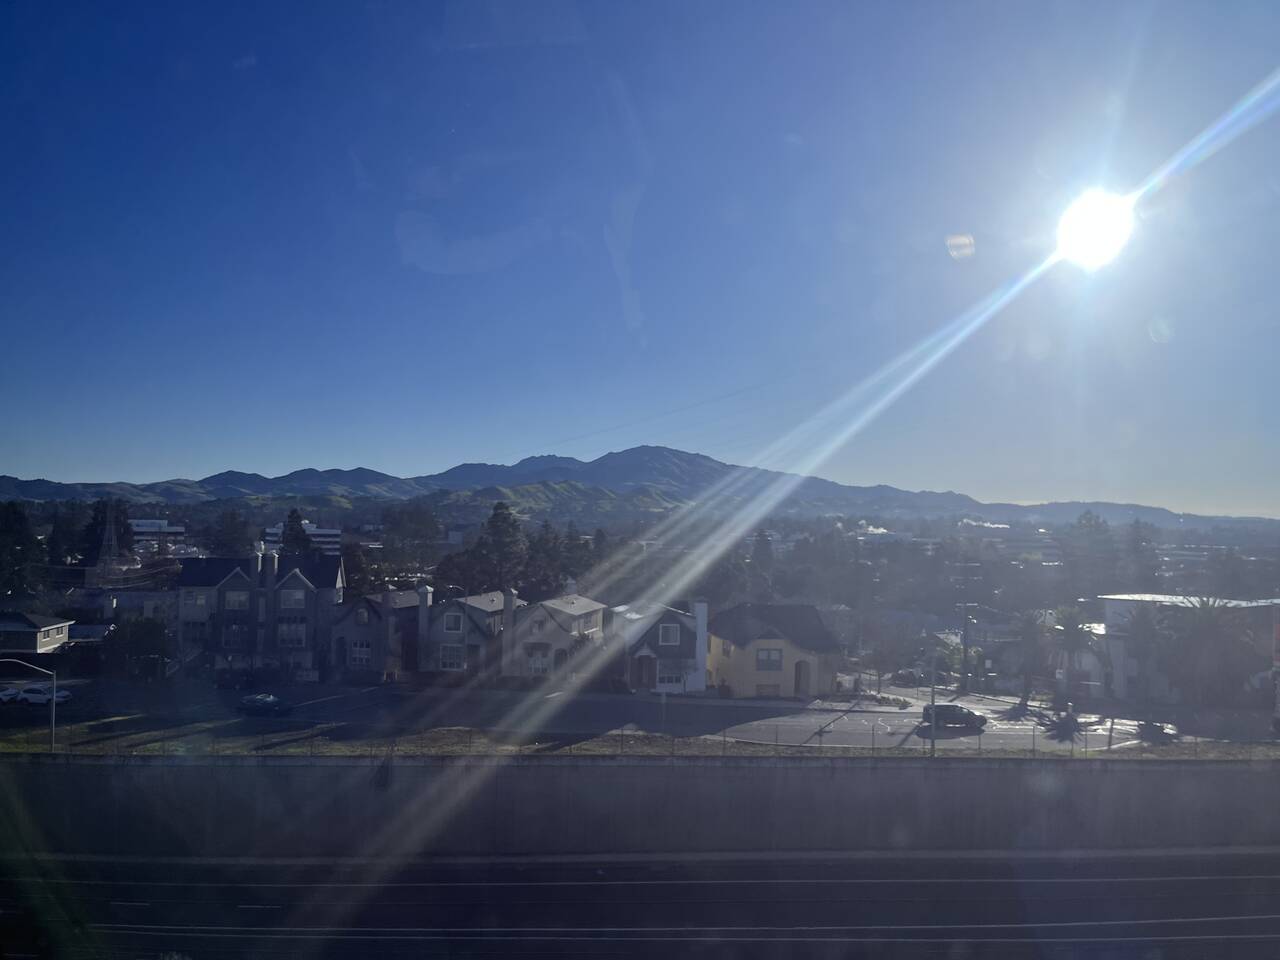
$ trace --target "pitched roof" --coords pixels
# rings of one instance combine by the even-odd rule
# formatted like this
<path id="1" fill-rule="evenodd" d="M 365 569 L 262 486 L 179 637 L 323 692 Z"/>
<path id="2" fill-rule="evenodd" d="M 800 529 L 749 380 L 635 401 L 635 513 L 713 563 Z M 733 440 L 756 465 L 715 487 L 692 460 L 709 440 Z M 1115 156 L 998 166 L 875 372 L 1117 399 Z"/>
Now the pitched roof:
<path id="1" fill-rule="evenodd" d="M 251 558 L 211 558 L 188 558 L 180 560 L 180 570 L 177 580 L 178 587 L 215 587 L 238 569 L 257 586 L 258 582 Z M 317 588 L 332 588 L 336 586 L 341 568 L 341 557 L 325 555 L 304 556 L 280 556 L 275 583 L 280 583 L 296 570 Z"/>
<path id="2" fill-rule="evenodd" d="M 489 612 L 501 611 L 503 607 L 504 596 L 502 591 L 491 591 L 486 593 L 449 599 L 480 611 Z M 517 598 L 515 605 L 519 607 L 527 606 L 527 602 Z"/>
<path id="3" fill-rule="evenodd" d="M 24 630 L 35 631 L 58 625 L 71 624 L 75 622 L 74 620 L 6 610 L 0 612 L 0 628 L 7 631 Z"/>
<path id="4" fill-rule="evenodd" d="M 581 595 L 573 594 L 552 598 L 541 602 L 542 606 L 569 616 L 579 616 L 604 609 L 606 605 Z"/>
<path id="5" fill-rule="evenodd" d="M 178 587 L 209 587 L 216 586 L 238 568 L 247 576 L 252 577 L 250 559 L 205 557 L 207 558 L 188 558 L 180 560 L 180 570 L 176 581 Z"/>
<path id="6" fill-rule="evenodd" d="M 420 602 L 419 594 L 414 590 L 394 590 L 390 592 L 393 609 L 398 609 L 418 606 Z M 378 604 L 382 604 L 387 594 L 383 593 L 369 594 L 367 598 Z"/>
<path id="7" fill-rule="evenodd" d="M 807 604 L 767 604 L 743 603 L 715 615 L 709 625 L 710 632 L 739 646 L 746 646 L 755 640 L 763 638 L 786 639 L 805 649 L 815 652 L 832 652 L 838 649 L 836 638 L 826 626 L 816 608 Z"/>
<path id="8" fill-rule="evenodd" d="M 318 589 L 334 588 L 337 584 L 341 566 L 341 556 L 314 554 L 306 557 L 292 556 L 280 556 L 277 580 L 277 584 L 296 570 Z"/>

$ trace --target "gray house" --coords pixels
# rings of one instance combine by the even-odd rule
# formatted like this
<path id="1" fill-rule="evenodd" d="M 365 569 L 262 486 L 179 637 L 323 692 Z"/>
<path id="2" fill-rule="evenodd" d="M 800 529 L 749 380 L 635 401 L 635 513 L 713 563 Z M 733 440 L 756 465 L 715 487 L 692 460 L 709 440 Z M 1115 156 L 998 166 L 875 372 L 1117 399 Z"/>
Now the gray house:
<path id="1" fill-rule="evenodd" d="M 432 588 L 424 585 L 414 590 L 386 590 L 381 593 L 349 599 L 339 608 L 333 624 L 333 663 L 339 675 L 348 682 L 391 682 L 416 672 L 418 668 L 418 624 L 420 611 L 431 611 Z"/>
<path id="2" fill-rule="evenodd" d="M 211 655 L 215 669 L 277 668 L 297 680 L 317 680 L 326 675 L 332 662 L 331 639 L 333 622 L 342 599 L 345 582 L 340 556 L 280 557 L 274 553 L 255 553 L 246 559 L 194 558 L 183 560 L 177 580 L 179 641 L 182 645 L 199 644 Z"/>
<path id="3" fill-rule="evenodd" d="M 418 636 L 418 667 L 421 672 L 455 674 L 460 677 L 483 675 L 492 679 L 501 673 L 503 630 L 514 623 L 516 611 L 526 605 L 512 589 L 462 597 L 452 598 L 429 604 L 425 609 L 419 603 Z"/>
<path id="4" fill-rule="evenodd" d="M 569 665 L 601 652 L 605 647 L 603 615 L 606 609 L 604 604 L 577 594 L 570 594 L 517 608 L 514 613 L 512 630 L 504 631 L 502 638 L 503 657 L 501 671 L 504 676 L 536 677 L 567 669 Z"/>

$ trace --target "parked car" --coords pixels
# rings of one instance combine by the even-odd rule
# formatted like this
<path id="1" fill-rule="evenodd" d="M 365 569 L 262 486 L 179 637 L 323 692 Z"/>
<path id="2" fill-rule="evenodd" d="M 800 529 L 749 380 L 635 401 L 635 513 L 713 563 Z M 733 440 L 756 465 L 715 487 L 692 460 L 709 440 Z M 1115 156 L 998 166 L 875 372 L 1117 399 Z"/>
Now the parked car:
<path id="1" fill-rule="evenodd" d="M 241 698 L 237 708 L 239 712 L 253 716 L 285 716 L 292 712 L 292 704 L 270 693 L 260 693 Z"/>
<path id="2" fill-rule="evenodd" d="M 977 729 L 981 729 L 987 724 L 987 717 L 958 704 L 938 704 L 936 705 L 925 705 L 923 709 L 923 724 L 927 726 L 936 723 L 937 726 L 959 726 Z"/>
<path id="3" fill-rule="evenodd" d="M 13 687 L 7 687 L 0 690 L 0 704 L 6 704 L 13 703 L 16 699 L 19 692 L 17 688 Z"/>
<path id="4" fill-rule="evenodd" d="M 16 695 L 16 701 L 34 705 L 46 705 L 52 700 L 60 705 L 70 700 L 72 695 L 66 688 L 58 688 L 55 698 L 51 686 L 42 684 L 35 684 L 22 687 Z"/>
<path id="5" fill-rule="evenodd" d="M 895 685 L 902 686 L 917 686 L 920 682 L 920 676 L 915 670 L 907 669 L 902 669 L 893 674 L 892 680 Z"/>

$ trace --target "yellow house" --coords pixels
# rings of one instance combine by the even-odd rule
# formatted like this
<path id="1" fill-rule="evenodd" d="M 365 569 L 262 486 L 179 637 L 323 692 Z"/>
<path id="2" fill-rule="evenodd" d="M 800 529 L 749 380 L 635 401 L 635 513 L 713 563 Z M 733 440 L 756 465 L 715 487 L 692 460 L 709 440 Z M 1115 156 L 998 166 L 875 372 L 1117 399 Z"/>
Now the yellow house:
<path id="1" fill-rule="evenodd" d="M 834 692 L 840 652 L 835 636 L 829 631 L 815 606 L 800 604 L 767 604 L 743 603 L 719 613 L 711 620 L 709 630 L 708 670 L 712 683 L 730 697 L 819 697 Z"/>

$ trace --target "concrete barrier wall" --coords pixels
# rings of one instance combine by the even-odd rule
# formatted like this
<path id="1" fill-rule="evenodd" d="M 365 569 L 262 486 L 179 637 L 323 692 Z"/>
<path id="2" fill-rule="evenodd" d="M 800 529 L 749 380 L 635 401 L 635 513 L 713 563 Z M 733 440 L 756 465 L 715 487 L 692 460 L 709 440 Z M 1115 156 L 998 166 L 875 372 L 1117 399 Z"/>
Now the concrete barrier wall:
<path id="1" fill-rule="evenodd" d="M 1280 817 L 1276 816 L 1280 764 L 1224 762 L 1011 761 L 882 759 L 532 758 L 400 759 L 219 758 L 211 759 L 33 757 L 0 761 L 0 839 L 6 852 L 35 851 L 113 855 L 345 857 L 439 855 L 888 850 L 1146 848 L 1280 844 Z"/>

